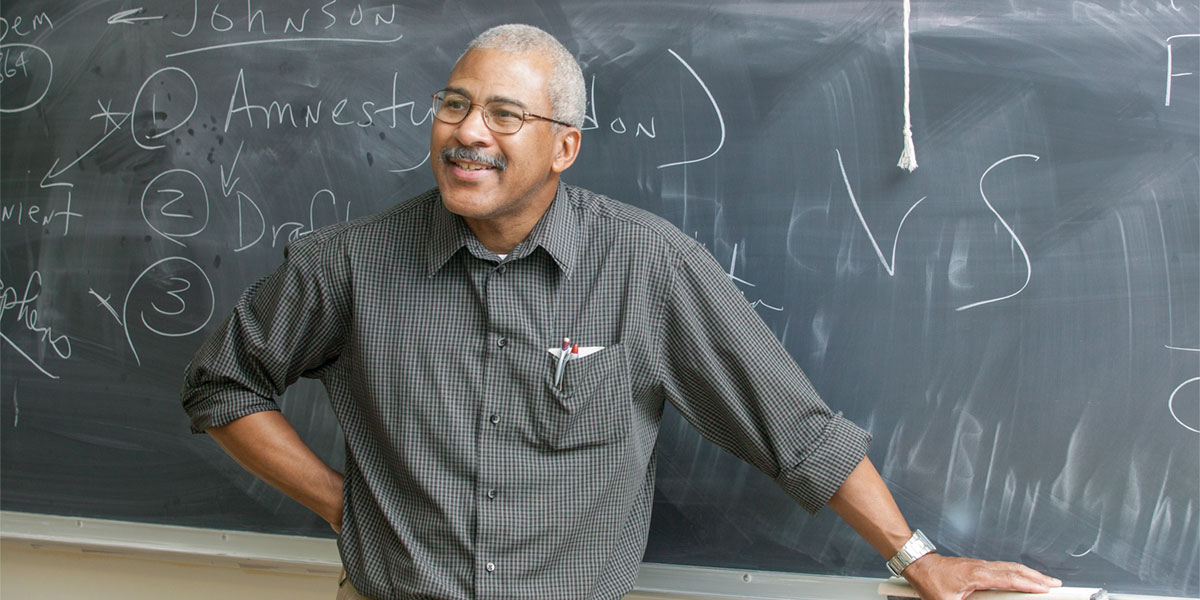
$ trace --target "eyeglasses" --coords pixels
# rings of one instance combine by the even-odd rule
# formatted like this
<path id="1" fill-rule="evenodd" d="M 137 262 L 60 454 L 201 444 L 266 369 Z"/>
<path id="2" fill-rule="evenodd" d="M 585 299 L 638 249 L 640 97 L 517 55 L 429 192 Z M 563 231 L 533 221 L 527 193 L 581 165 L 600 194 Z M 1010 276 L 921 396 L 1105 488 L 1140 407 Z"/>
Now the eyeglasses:
<path id="1" fill-rule="evenodd" d="M 513 134 L 519 131 L 527 119 L 539 119 L 565 126 L 572 127 L 568 123 L 547 117 L 526 112 L 519 106 L 505 101 L 495 101 L 480 105 L 474 103 L 467 97 L 461 94 L 444 90 L 433 94 L 433 114 L 436 119 L 448 124 L 458 124 L 465 120 L 473 106 L 481 106 L 484 123 L 491 131 L 501 134 Z"/>

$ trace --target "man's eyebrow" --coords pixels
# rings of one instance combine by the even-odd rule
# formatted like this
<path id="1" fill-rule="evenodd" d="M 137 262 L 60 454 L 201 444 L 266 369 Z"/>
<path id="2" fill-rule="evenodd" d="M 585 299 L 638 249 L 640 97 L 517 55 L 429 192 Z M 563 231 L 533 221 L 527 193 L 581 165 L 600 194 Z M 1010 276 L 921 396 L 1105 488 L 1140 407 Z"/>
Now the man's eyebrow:
<path id="1" fill-rule="evenodd" d="M 504 96 L 492 95 L 494 96 L 489 97 L 488 102 L 500 102 L 508 104 L 512 104 L 524 109 L 528 107 L 521 101 Z"/>
<path id="2" fill-rule="evenodd" d="M 497 95 L 493 95 L 483 102 L 484 104 L 492 102 L 500 102 L 515 105 L 523 109 L 527 109 L 527 105 L 522 101 L 505 96 Z M 448 86 L 441 91 L 456 93 L 466 97 L 474 103 L 477 102 L 467 90 L 452 86 Z"/>

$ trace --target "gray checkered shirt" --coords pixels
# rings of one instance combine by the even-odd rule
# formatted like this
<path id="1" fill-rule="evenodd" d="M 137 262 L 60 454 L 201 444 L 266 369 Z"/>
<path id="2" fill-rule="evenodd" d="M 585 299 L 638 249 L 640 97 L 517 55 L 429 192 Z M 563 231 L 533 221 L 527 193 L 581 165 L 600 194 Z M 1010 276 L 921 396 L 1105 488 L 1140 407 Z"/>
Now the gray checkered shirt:
<path id="1" fill-rule="evenodd" d="M 272 399 L 302 375 L 321 379 L 346 437 L 345 510 L 338 547 L 354 587 L 371 598 L 526 599 L 618 598 L 632 588 L 645 546 L 653 497 L 656 436 L 667 399 L 706 437 L 767 474 L 808 511 L 818 511 L 867 452 L 868 434 L 826 407 L 788 354 L 705 248 L 658 216 L 565 184 L 529 236 L 503 260 L 483 247 L 460 218 L 446 211 L 435 189 L 371 217 L 319 230 L 293 243 L 281 268 L 249 289 L 190 364 L 182 399 L 196 432 L 277 406 Z M 560 385 L 554 382 L 557 349 L 565 336 L 596 352 L 568 362 Z"/>

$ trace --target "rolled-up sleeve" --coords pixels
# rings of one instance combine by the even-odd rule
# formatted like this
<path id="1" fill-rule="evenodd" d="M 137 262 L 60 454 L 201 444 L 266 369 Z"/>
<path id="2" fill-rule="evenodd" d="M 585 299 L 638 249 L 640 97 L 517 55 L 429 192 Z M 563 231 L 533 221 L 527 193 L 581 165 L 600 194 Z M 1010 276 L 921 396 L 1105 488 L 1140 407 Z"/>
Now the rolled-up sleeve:
<path id="1" fill-rule="evenodd" d="M 866 455 L 870 434 L 827 407 L 798 366 L 708 252 L 693 242 L 678 251 L 671 290 L 663 307 L 660 374 L 667 397 L 703 436 L 767 474 L 806 510 L 813 514 L 826 504 L 852 470 Z"/>
<path id="2" fill-rule="evenodd" d="M 218 427 L 255 412 L 279 409 L 274 399 L 301 376 L 311 376 L 338 358 L 343 341 L 348 303 L 344 285 L 330 283 L 341 279 L 330 275 L 330 265 L 338 264 L 338 246 L 326 236 L 308 236 L 287 247 L 284 263 L 271 275 L 253 284 L 238 300 L 232 312 L 200 348 L 187 368 L 181 398 L 183 407 L 190 417 L 192 432 L 200 433 L 211 427 Z"/>

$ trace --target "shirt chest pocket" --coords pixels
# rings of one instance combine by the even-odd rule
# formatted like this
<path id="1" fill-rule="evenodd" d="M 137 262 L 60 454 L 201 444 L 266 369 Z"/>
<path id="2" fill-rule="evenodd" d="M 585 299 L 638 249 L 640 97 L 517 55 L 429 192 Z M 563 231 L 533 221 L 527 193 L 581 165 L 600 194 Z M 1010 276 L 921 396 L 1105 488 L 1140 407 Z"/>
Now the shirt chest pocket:
<path id="1" fill-rule="evenodd" d="M 538 444 L 556 450 L 568 450 L 608 444 L 626 438 L 630 426 L 632 394 L 628 366 L 621 345 L 612 345 L 587 357 L 570 360 L 565 367 L 561 382 L 555 386 L 555 368 L 557 359 L 547 353 L 546 374 L 541 394 L 535 394 L 530 407 L 533 434 Z"/>

